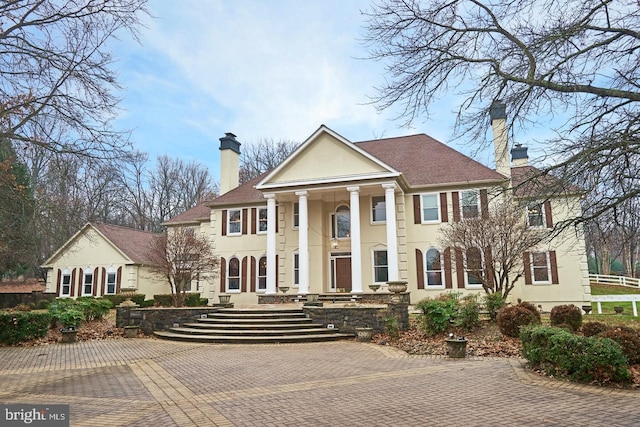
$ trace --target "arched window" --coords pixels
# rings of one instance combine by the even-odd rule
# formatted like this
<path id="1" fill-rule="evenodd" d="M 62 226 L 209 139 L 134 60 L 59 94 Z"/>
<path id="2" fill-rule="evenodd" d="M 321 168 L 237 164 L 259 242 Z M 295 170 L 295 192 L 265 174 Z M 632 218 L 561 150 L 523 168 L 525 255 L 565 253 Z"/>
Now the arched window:
<path id="1" fill-rule="evenodd" d="M 332 237 L 340 239 L 343 238 L 350 238 L 350 208 L 345 205 L 339 205 L 332 217 Z"/>
<path id="2" fill-rule="evenodd" d="M 87 266 L 84 271 L 84 277 L 83 282 L 82 295 L 92 295 L 94 280 L 94 276 L 92 268 L 89 266 Z"/>
<path id="3" fill-rule="evenodd" d="M 239 259 L 234 257 L 229 260 L 228 272 L 227 279 L 227 291 L 240 291 L 240 263 Z"/>
<path id="4" fill-rule="evenodd" d="M 469 248 L 466 252 L 466 277 L 468 285 L 482 285 L 483 271 L 483 265 L 482 252 L 477 248 Z"/>
<path id="5" fill-rule="evenodd" d="M 267 259 L 265 255 L 259 259 L 258 263 L 257 274 L 257 291 L 266 291 L 267 283 L 266 284 L 267 276 Z"/>
<path id="6" fill-rule="evenodd" d="M 443 275 L 443 265 L 440 252 L 436 248 L 432 248 L 426 251 L 426 272 L 427 286 L 440 287 L 444 286 Z"/>

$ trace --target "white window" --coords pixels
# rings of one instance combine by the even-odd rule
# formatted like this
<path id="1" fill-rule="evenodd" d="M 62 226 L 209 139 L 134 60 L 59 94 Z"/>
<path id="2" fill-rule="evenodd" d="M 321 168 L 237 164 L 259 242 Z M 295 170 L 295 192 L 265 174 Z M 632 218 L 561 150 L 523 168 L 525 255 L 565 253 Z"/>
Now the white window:
<path id="1" fill-rule="evenodd" d="M 470 191 L 464 191 L 460 193 L 460 200 L 462 217 L 463 219 L 472 218 L 477 218 L 479 215 L 479 193 L 474 190 Z"/>
<path id="2" fill-rule="evenodd" d="M 294 202 L 293 205 L 293 227 L 295 228 L 299 227 L 299 204 L 298 202 Z"/>
<path id="3" fill-rule="evenodd" d="M 84 273 L 84 277 L 83 284 L 82 295 L 92 295 L 93 286 L 93 282 L 94 276 L 92 270 L 88 267 L 86 271 Z"/>
<path id="4" fill-rule="evenodd" d="M 371 199 L 372 210 L 371 211 L 371 219 L 373 223 L 382 223 L 386 222 L 386 201 L 384 196 L 373 196 Z"/>
<path id="5" fill-rule="evenodd" d="M 544 212 L 542 203 L 532 202 L 527 205 L 527 220 L 529 227 L 544 227 Z"/>
<path id="6" fill-rule="evenodd" d="M 293 257 L 293 287 L 298 287 L 299 285 L 299 254 L 294 252 Z"/>
<path id="7" fill-rule="evenodd" d="M 444 287 L 443 265 L 440 252 L 436 248 L 431 248 L 426 251 L 426 283 L 427 287 L 434 287 L 432 288 Z"/>
<path id="8" fill-rule="evenodd" d="M 230 259 L 228 267 L 227 284 L 227 291 L 240 291 L 240 263 L 239 259 L 234 257 Z"/>
<path id="9" fill-rule="evenodd" d="M 116 292 L 116 279 L 117 279 L 115 271 L 107 271 L 106 277 L 105 292 L 107 294 L 115 294 Z"/>
<path id="10" fill-rule="evenodd" d="M 257 233 L 266 233 L 267 231 L 267 208 L 259 208 L 257 209 L 258 215 Z"/>
<path id="11" fill-rule="evenodd" d="M 551 284 L 551 269 L 549 257 L 549 252 L 532 252 L 530 255 L 530 261 L 532 277 L 532 282 L 535 284 Z"/>
<path id="12" fill-rule="evenodd" d="M 373 253 L 374 280 L 375 283 L 384 283 L 388 281 L 388 267 L 387 250 L 374 250 Z"/>
<path id="13" fill-rule="evenodd" d="M 344 205 L 339 205 L 335 213 L 332 217 L 332 237 L 340 239 L 345 238 L 350 238 L 350 210 L 348 206 Z"/>
<path id="14" fill-rule="evenodd" d="M 436 222 L 440 221 L 439 197 L 439 194 L 421 194 L 421 201 L 422 223 Z"/>
<path id="15" fill-rule="evenodd" d="M 66 270 L 62 272 L 61 283 L 60 296 L 70 296 L 71 290 L 71 276 L 68 270 Z"/>
<path id="16" fill-rule="evenodd" d="M 483 270 L 483 265 L 482 252 L 477 248 L 469 248 L 465 254 L 465 264 L 466 269 L 465 273 L 466 279 L 466 284 L 470 286 L 482 286 Z"/>
<path id="17" fill-rule="evenodd" d="M 257 274 L 257 291 L 262 292 L 266 291 L 267 285 L 267 258 L 264 256 L 259 259 L 258 263 Z"/>
<path id="18" fill-rule="evenodd" d="M 239 209 L 228 210 L 228 227 L 227 227 L 229 235 L 236 235 L 241 234 L 242 230 L 241 223 L 241 210 Z"/>

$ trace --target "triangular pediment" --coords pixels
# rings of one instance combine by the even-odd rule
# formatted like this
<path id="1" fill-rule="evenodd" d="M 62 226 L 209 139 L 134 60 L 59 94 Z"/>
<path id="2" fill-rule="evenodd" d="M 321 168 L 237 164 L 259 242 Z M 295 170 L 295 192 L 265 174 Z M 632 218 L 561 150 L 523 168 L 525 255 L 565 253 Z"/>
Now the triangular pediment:
<path id="1" fill-rule="evenodd" d="M 320 183 L 325 183 L 397 177 L 400 173 L 375 157 L 362 150 L 352 143 L 323 125 L 281 164 L 264 178 L 255 188 L 262 189 L 270 189 Z"/>

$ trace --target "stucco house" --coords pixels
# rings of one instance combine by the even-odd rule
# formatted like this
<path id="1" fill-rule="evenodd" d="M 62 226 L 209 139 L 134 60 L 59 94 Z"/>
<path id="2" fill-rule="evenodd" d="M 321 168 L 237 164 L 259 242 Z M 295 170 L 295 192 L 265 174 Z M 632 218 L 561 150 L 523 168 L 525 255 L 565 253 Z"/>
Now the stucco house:
<path id="1" fill-rule="evenodd" d="M 136 230 L 125 227 L 100 223 L 87 223 L 41 266 L 47 270 L 46 292 L 54 292 L 60 297 L 99 296 L 119 293 L 121 289 L 134 289 L 150 298 L 155 294 L 171 293 L 168 285 L 154 277 L 150 269 L 149 247 L 156 234 Z"/>
<path id="2" fill-rule="evenodd" d="M 239 186 L 240 143 L 231 132 L 220 138 L 221 169 L 220 196 L 208 203 L 201 204 L 166 222 L 165 227 L 187 227 L 209 236 L 215 252 L 220 258 L 219 270 L 213 279 L 198 281 L 191 289 L 214 302 L 219 294 L 231 294 L 234 304 L 257 304 L 259 295 L 274 295 L 281 288 L 289 288 L 288 294 L 368 293 L 372 284 L 385 291 L 387 281 L 407 281 L 412 303 L 443 292 L 484 293 L 464 255 L 439 246 L 439 232 L 447 223 L 485 215 L 491 202 L 510 188 L 515 188 L 514 197 L 527 204 L 526 220 L 530 227 L 551 228 L 557 222 L 580 213 L 580 191 L 567 191 L 561 197 L 541 198 L 535 188 L 517 186 L 536 169 L 528 164 L 526 148 L 519 146 L 508 149 L 504 104 L 499 104 L 491 109 L 496 168 L 492 169 L 424 134 L 355 142 L 322 125 L 275 169 Z M 169 288 L 159 291 L 160 282 L 153 283 L 145 268 L 145 253 L 130 253 L 133 233 L 120 241 L 112 226 L 88 224 L 44 264 L 49 270 L 47 291 L 57 290 L 60 295 L 101 294 L 117 291 L 118 282 L 146 294 L 169 293 Z M 549 243 L 523 255 L 526 273 L 509 296 L 533 302 L 548 310 L 556 305 L 573 303 L 579 306 L 591 302 L 584 240 L 579 231 L 569 230 L 561 233 Z M 88 272 L 93 272 L 95 287 L 86 286 Z M 141 240 L 152 237 L 136 233 Z"/>

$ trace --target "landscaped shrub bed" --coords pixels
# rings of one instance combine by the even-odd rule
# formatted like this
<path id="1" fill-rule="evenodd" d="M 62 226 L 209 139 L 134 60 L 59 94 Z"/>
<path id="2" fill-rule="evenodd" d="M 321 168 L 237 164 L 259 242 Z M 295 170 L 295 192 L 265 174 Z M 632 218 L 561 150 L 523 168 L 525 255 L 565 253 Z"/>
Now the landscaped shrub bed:
<path id="1" fill-rule="evenodd" d="M 533 310 L 526 303 L 521 303 L 517 305 L 504 307 L 498 312 L 497 319 L 497 323 L 502 334 L 509 337 L 517 338 L 519 335 L 520 329 L 525 326 L 540 323 L 540 316 L 534 306 Z"/>
<path id="2" fill-rule="evenodd" d="M 560 305 L 553 307 L 550 313 L 550 322 L 552 326 L 567 327 L 574 331 L 578 331 L 582 323 L 582 317 L 581 310 L 573 304 L 569 305 Z"/>
<path id="3" fill-rule="evenodd" d="M 612 340 L 619 344 L 624 354 L 627 356 L 629 364 L 640 364 L 640 337 L 636 331 L 624 330 L 620 328 L 614 328 L 605 331 L 598 334 L 597 337 L 602 338 L 607 338 Z"/>
<path id="4" fill-rule="evenodd" d="M 206 306 L 209 301 L 205 298 L 201 298 L 199 293 L 186 293 L 184 297 L 184 305 L 188 307 Z M 174 306 L 174 294 L 159 294 L 154 296 L 153 301 L 154 299 L 155 306 L 166 307 L 170 307 Z"/>
<path id="5" fill-rule="evenodd" d="M 113 307 L 116 307 L 126 300 L 127 297 L 121 294 L 117 294 L 113 295 L 105 295 L 101 298 L 111 301 Z M 141 306 L 144 304 L 145 298 L 145 294 L 135 294 L 130 297 L 131 301 Z"/>
<path id="6" fill-rule="evenodd" d="M 532 367 L 541 369 L 548 374 L 568 378 L 574 381 L 608 383 L 627 383 L 630 379 L 630 375 L 627 358 L 618 344 L 612 340 L 607 338 L 588 337 L 576 335 L 562 328 L 539 326 L 526 326 L 521 329 L 520 338 L 522 345 L 522 353 Z"/>
<path id="7" fill-rule="evenodd" d="M 43 337 L 47 335 L 48 330 L 51 319 L 51 315 L 47 312 L 14 311 L 8 312 L 0 312 L 0 343 L 11 345 L 31 339 Z"/>

